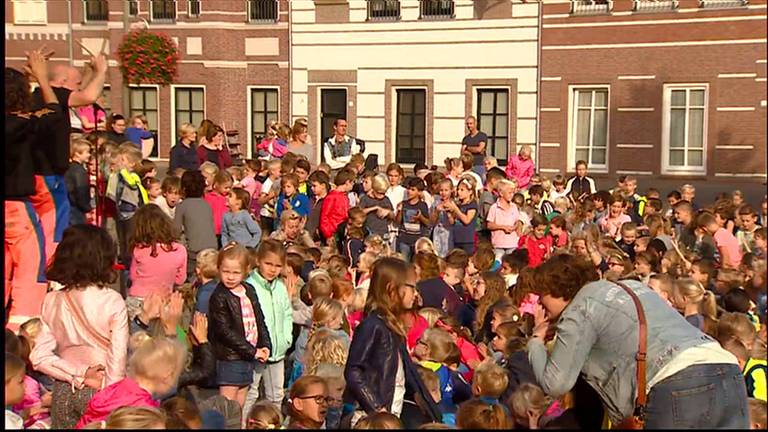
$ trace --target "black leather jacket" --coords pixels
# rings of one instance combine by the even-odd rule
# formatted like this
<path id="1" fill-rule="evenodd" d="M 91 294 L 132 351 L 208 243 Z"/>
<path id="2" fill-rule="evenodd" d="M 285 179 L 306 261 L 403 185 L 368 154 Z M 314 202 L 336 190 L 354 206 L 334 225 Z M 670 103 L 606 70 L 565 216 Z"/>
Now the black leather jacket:
<path id="1" fill-rule="evenodd" d="M 434 421 L 441 422 L 441 416 L 439 408 L 434 402 L 425 387 L 409 356 L 404 340 L 388 328 L 380 316 L 374 313 L 367 316 L 355 330 L 351 345 L 345 370 L 346 387 L 343 398 L 346 403 L 357 403 L 367 414 L 371 414 L 382 408 L 389 409 L 394 399 L 395 379 L 398 366 L 398 352 L 403 360 L 406 383 L 406 399 L 413 400 L 425 404 L 424 410 Z"/>
<path id="2" fill-rule="evenodd" d="M 181 373 L 178 382 L 177 387 L 182 388 L 189 385 L 198 385 L 203 386 L 207 384 L 211 377 L 216 375 L 216 361 L 210 341 L 205 343 L 196 345 L 192 349 L 193 358 L 192 365 Z"/>
<path id="3" fill-rule="evenodd" d="M 212 346 L 216 359 L 221 361 L 248 360 L 254 360 L 256 350 L 265 347 L 272 350 L 269 333 L 264 318 L 254 287 L 246 282 L 241 282 L 246 290 L 246 295 L 250 300 L 253 306 L 258 330 L 258 341 L 255 347 L 246 340 L 239 298 L 220 282 L 210 297 L 209 306 L 209 340 Z"/>

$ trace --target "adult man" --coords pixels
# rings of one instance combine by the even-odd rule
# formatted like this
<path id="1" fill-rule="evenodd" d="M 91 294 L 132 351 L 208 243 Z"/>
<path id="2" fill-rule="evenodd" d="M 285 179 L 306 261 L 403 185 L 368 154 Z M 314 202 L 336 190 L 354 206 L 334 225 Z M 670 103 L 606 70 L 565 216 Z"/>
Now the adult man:
<path id="1" fill-rule="evenodd" d="M 475 116 L 469 116 L 466 120 L 466 124 L 469 134 L 463 138 L 462 142 L 461 153 L 468 152 L 472 154 L 474 158 L 473 165 L 473 171 L 484 179 L 485 173 L 484 160 L 486 153 L 486 146 L 488 138 L 486 134 L 478 130 Z"/>
<path id="2" fill-rule="evenodd" d="M 35 166 L 36 182 L 47 187 L 35 189 L 39 192 L 30 198 L 40 220 L 45 238 L 45 253 L 47 262 L 52 257 L 56 246 L 61 240 L 64 230 L 68 227 L 70 210 L 67 189 L 63 177 L 69 166 L 71 121 L 68 114 L 71 108 L 89 105 L 95 102 L 102 92 L 107 68 L 107 62 L 103 53 L 91 59 L 90 67 L 94 70 L 91 80 L 83 86 L 81 72 L 72 66 L 58 65 L 51 69 L 49 80 L 65 118 L 61 128 L 41 132 L 49 135 L 43 142 L 49 144 L 35 148 L 33 155 Z M 45 105 L 39 88 L 33 94 L 33 107 L 38 110 Z"/>
<path id="3" fill-rule="evenodd" d="M 347 136 L 347 122 L 345 118 L 341 117 L 335 120 L 333 125 L 334 135 L 327 140 L 323 145 L 323 155 L 324 161 L 330 165 L 331 169 L 335 170 L 343 168 L 346 164 L 350 162 L 351 154 L 364 152 L 359 143 L 353 137 Z"/>

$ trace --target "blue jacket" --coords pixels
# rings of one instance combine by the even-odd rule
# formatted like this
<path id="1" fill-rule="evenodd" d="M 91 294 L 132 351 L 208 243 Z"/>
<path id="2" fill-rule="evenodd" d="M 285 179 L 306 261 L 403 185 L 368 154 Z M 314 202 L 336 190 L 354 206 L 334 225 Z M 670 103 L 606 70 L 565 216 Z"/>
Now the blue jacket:
<path id="1" fill-rule="evenodd" d="M 226 245 L 231 241 L 235 241 L 240 244 L 247 247 L 254 248 L 258 247 L 262 235 L 262 231 L 260 227 L 253 219 L 247 210 L 241 210 L 235 213 L 226 212 L 223 217 L 221 231 L 221 244 Z"/>
<path id="2" fill-rule="evenodd" d="M 270 337 L 272 348 L 268 362 L 278 362 L 284 359 L 286 353 L 293 341 L 292 333 L 293 329 L 292 311 L 291 302 L 282 279 L 278 278 L 270 282 L 266 281 L 255 268 L 246 281 L 255 288 Z"/>
<path id="3" fill-rule="evenodd" d="M 291 208 L 302 217 L 306 217 L 309 215 L 311 208 L 309 199 L 307 195 L 297 192 L 290 200 Z M 281 215 L 285 209 L 283 202 L 286 198 L 282 191 L 277 198 L 276 203 L 276 218 L 278 222 Z"/>

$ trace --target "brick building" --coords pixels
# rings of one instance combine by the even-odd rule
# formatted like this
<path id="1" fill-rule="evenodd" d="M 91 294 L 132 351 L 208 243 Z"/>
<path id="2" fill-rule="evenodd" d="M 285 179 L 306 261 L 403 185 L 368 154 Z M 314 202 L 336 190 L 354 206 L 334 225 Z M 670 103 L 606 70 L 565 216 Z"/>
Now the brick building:
<path id="1" fill-rule="evenodd" d="M 543 3 L 541 46 L 539 168 L 544 173 L 573 172 L 576 159 L 588 160 L 591 172 L 614 176 L 622 174 L 705 180 L 764 180 L 766 173 L 766 0 L 600 1 L 551 0 Z"/>
<path id="2" fill-rule="evenodd" d="M 184 121 L 199 125 L 203 117 L 225 122 L 226 129 L 237 129 L 244 153 L 249 154 L 251 135 L 263 135 L 267 118 L 287 118 L 290 94 L 288 64 L 289 45 L 287 0 L 234 0 L 218 1 L 196 0 L 105 0 L 5 0 L 6 65 L 18 67 L 23 63 L 25 50 L 45 44 L 56 51 L 52 61 L 67 63 L 72 57 L 74 66 L 82 66 L 89 56 L 73 39 L 77 39 L 94 52 L 100 49 L 103 39 L 107 39 L 106 50 L 111 53 L 105 103 L 114 111 L 130 115 L 141 113 L 147 115 L 151 130 L 159 134 L 153 157 L 167 159 L 171 147 L 177 141 L 176 128 Z M 127 4 L 129 11 L 129 26 L 142 26 L 146 22 L 151 30 L 166 33 L 176 41 L 181 54 L 178 79 L 173 85 L 165 87 L 153 85 L 132 86 L 129 90 L 129 112 L 123 113 L 122 77 L 117 67 L 116 52 L 124 33 L 123 12 Z"/>

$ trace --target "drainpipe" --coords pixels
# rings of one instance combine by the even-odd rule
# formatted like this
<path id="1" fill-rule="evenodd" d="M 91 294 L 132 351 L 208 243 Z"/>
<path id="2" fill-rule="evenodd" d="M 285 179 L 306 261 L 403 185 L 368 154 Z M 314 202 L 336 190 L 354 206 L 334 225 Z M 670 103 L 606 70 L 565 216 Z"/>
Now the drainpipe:
<path id="1" fill-rule="evenodd" d="M 293 125 L 294 122 L 292 110 L 292 91 L 293 87 L 292 68 L 293 64 L 292 51 L 292 6 L 291 1 L 286 2 L 288 9 L 287 13 L 288 21 L 288 56 L 289 60 L 288 65 L 288 90 L 287 88 L 288 96 L 288 118 L 290 122 L 287 124 Z M 312 164 L 316 163 L 313 157 Z M 255 144 L 257 143 L 252 143 L 252 149 Z M 250 134 L 250 138 L 252 139 L 252 134 Z M 279 7 L 278 12 L 279 14 Z"/>
<path id="2" fill-rule="evenodd" d="M 121 75 L 122 91 L 122 107 L 123 115 L 127 118 L 129 115 L 130 106 L 129 105 L 129 91 L 128 84 Z M 123 14 L 122 18 L 123 22 L 123 35 L 129 31 L 130 1 L 123 1 Z M 119 40 L 123 40 L 120 37 Z"/>
<path id="3" fill-rule="evenodd" d="M 540 142 L 540 132 L 541 128 L 540 115 L 541 87 L 541 79 L 542 75 L 541 68 L 542 48 L 541 50 L 542 38 L 542 27 L 543 1 L 538 1 L 538 24 L 537 47 L 537 81 L 536 104 L 536 122 L 535 145 L 535 167 L 538 172 L 539 165 Z"/>
<path id="4" fill-rule="evenodd" d="M 73 64 L 73 40 L 74 36 L 73 33 L 72 12 L 72 8 L 71 10 L 72 5 L 70 0 L 68 0 L 67 9 L 68 31 L 68 51 L 69 63 L 71 67 Z"/>

